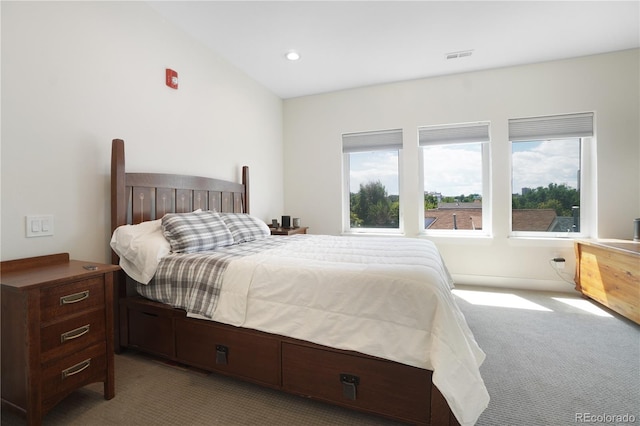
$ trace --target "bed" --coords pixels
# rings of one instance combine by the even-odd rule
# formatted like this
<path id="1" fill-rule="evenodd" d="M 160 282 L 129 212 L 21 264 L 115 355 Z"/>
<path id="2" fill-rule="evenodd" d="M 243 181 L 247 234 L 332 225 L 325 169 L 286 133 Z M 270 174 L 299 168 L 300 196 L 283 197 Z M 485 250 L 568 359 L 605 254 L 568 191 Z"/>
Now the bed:
<path id="1" fill-rule="evenodd" d="M 111 200 L 113 263 L 123 266 L 115 284 L 115 347 L 117 352 L 132 348 L 169 360 L 325 402 L 413 424 L 426 425 L 473 425 L 490 400 L 478 369 L 484 358 L 451 294 L 452 280 L 435 246 L 426 240 L 406 238 L 371 238 L 301 235 L 285 237 L 269 236 L 264 223 L 249 215 L 249 168 L 242 168 L 242 183 L 195 176 L 126 172 L 123 140 L 112 141 Z M 192 231 L 203 222 L 207 231 Z"/>

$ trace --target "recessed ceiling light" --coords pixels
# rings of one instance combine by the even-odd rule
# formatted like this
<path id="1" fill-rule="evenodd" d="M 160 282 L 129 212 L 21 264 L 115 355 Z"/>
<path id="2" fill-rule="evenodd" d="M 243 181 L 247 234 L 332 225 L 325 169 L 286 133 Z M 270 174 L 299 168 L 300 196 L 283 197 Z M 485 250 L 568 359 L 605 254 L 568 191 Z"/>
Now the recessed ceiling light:
<path id="1" fill-rule="evenodd" d="M 286 59 L 290 60 L 291 61 L 296 61 L 300 59 L 300 54 L 297 52 L 292 50 L 292 51 L 287 52 L 285 55 Z"/>

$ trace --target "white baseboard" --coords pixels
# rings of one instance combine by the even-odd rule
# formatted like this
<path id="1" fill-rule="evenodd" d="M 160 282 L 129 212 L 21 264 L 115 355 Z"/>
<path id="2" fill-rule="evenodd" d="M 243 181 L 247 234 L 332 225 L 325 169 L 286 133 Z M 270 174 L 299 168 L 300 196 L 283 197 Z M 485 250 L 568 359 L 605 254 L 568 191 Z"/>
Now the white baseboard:
<path id="1" fill-rule="evenodd" d="M 452 274 L 455 284 L 474 286 L 528 290 L 549 291 L 576 294 L 575 284 L 561 280 L 540 280 L 509 277 L 482 276 L 478 275 Z"/>

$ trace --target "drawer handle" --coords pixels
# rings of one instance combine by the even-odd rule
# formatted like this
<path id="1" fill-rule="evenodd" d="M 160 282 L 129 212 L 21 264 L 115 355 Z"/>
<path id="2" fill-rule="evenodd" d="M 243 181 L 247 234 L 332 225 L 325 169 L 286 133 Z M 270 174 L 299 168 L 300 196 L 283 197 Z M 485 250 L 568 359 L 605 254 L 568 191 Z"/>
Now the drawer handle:
<path id="1" fill-rule="evenodd" d="M 65 332 L 60 335 L 61 343 L 78 338 L 86 334 L 90 331 L 90 324 L 88 324 L 81 327 Z"/>
<path id="2" fill-rule="evenodd" d="M 77 364 L 62 371 L 62 379 L 72 376 L 81 372 L 88 368 L 90 364 L 91 359 L 87 359 Z"/>
<path id="3" fill-rule="evenodd" d="M 81 292 L 65 296 L 60 297 L 60 305 L 63 305 L 76 303 L 86 299 L 89 297 L 89 290 L 86 290 Z"/>
<path id="4" fill-rule="evenodd" d="M 221 364 L 225 365 L 228 364 L 228 354 L 229 350 L 227 346 L 221 345 L 216 345 L 216 364 Z"/>
<path id="5" fill-rule="evenodd" d="M 358 376 L 342 373 L 340 375 L 340 381 L 342 385 L 343 393 L 344 397 L 350 400 L 356 400 L 357 396 L 357 387 L 360 383 L 360 379 Z"/>

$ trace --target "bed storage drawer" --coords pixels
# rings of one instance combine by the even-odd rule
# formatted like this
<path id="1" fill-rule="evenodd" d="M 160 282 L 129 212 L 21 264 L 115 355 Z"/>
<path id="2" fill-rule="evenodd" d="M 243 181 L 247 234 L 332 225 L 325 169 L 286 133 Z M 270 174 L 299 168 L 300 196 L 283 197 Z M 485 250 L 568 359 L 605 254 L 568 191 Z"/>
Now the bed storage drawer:
<path id="1" fill-rule="evenodd" d="M 143 351 L 162 356 L 171 359 L 175 359 L 174 318 L 186 315 L 184 311 L 176 309 L 165 309 L 164 305 L 141 298 L 134 298 L 126 299 L 121 308 L 121 315 L 128 315 L 127 328 L 120 330 L 121 340 L 127 345 Z"/>
<path id="2" fill-rule="evenodd" d="M 240 329 L 233 327 L 202 320 L 196 322 L 177 319 L 176 324 L 176 349 L 178 358 L 190 364 L 204 369 L 218 372 L 273 386 L 280 386 L 280 341 L 257 331 Z"/>
<path id="3" fill-rule="evenodd" d="M 414 423 L 427 424 L 430 420 L 429 398 L 424 395 L 430 395 L 431 383 L 431 371 L 424 370 L 379 359 L 317 346 L 282 343 L 282 370 L 283 389 L 290 392 L 364 411 L 377 413 Z"/>

